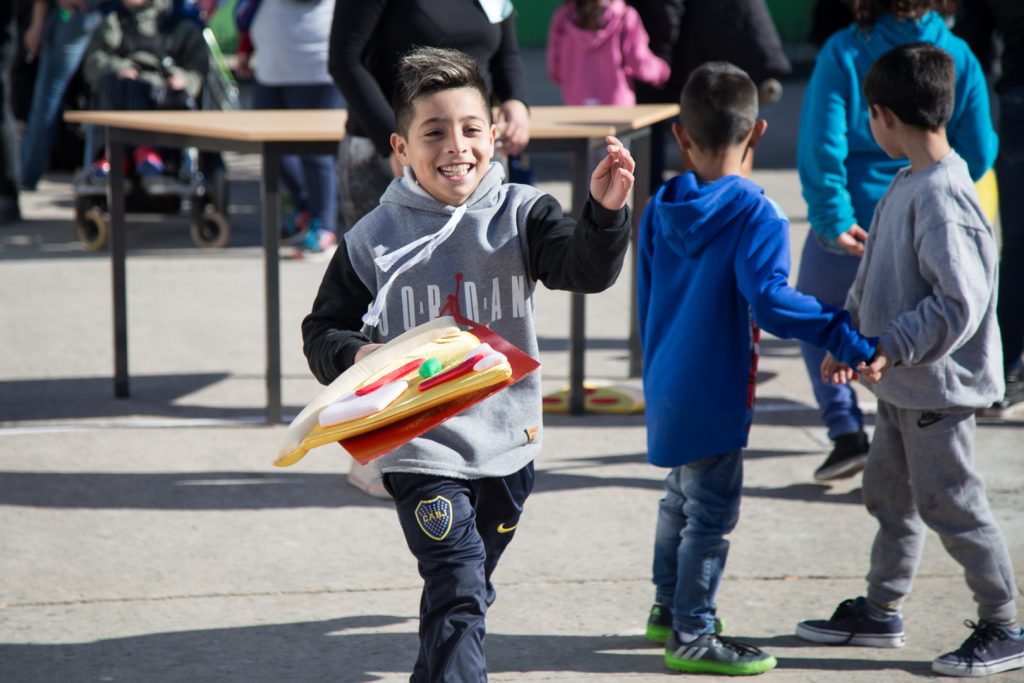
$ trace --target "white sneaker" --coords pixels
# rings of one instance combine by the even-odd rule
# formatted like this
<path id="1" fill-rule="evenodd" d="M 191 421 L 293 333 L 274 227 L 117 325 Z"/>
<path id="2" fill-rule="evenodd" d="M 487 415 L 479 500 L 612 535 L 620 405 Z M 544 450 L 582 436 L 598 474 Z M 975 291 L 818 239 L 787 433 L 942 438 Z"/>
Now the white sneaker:
<path id="1" fill-rule="evenodd" d="M 384 487 L 380 474 L 375 464 L 371 463 L 363 465 L 353 460 L 351 467 L 347 476 L 347 480 L 349 484 L 374 498 L 382 500 L 388 500 L 392 498 Z"/>

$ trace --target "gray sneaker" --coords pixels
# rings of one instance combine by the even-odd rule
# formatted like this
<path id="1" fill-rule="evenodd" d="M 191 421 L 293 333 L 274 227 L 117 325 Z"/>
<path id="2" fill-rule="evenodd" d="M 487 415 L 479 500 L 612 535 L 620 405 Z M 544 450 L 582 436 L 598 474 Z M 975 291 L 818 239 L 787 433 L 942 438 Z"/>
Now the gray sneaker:
<path id="1" fill-rule="evenodd" d="M 730 638 L 713 634 L 705 634 L 688 643 L 681 643 L 674 632 L 668 636 L 664 658 L 667 667 L 676 671 L 696 673 L 705 673 L 729 675 L 752 675 L 766 672 L 778 666 L 776 658 L 763 652 L 757 648 Z"/>
<path id="2" fill-rule="evenodd" d="M 983 621 L 977 624 L 966 620 L 965 625 L 974 630 L 959 649 L 945 654 L 932 661 L 932 670 L 937 673 L 949 676 L 964 677 L 980 677 L 1021 668 L 1024 668 L 1024 632 L 1019 632 L 1015 635 L 1005 628 Z"/>

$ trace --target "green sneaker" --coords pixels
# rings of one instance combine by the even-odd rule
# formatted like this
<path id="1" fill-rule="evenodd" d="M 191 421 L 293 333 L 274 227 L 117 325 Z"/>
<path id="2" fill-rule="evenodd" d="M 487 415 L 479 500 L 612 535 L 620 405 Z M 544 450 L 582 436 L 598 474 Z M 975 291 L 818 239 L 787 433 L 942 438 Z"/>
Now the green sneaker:
<path id="1" fill-rule="evenodd" d="M 667 640 L 672 631 L 672 614 L 669 608 L 658 604 L 654 604 L 651 609 L 648 621 L 647 622 L 645 635 L 647 639 L 660 644 L 664 644 Z M 716 616 L 714 624 L 715 634 L 721 634 L 725 624 Z"/>
<path id="2" fill-rule="evenodd" d="M 675 634 L 671 633 L 667 640 L 664 658 L 667 667 L 676 671 L 695 673 L 705 673 L 731 675 L 752 675 L 766 672 L 776 667 L 777 661 L 775 657 L 766 654 L 757 648 L 726 637 L 710 634 L 702 635 L 692 642 L 681 644 Z"/>

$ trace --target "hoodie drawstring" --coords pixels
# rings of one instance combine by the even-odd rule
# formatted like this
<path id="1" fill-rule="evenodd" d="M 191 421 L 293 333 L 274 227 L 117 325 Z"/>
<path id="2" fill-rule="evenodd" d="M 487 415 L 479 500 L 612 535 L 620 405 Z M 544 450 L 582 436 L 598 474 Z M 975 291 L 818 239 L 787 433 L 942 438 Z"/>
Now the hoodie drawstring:
<path id="1" fill-rule="evenodd" d="M 436 249 L 451 236 L 466 211 L 466 205 L 464 204 L 455 208 L 450 218 L 437 232 L 420 238 L 392 252 L 376 257 L 373 262 L 384 273 L 390 271 L 397 261 L 415 249 L 421 249 L 394 271 L 379 290 L 372 304 L 362 318 L 363 323 L 368 327 L 376 327 L 378 323 L 389 291 L 395 280 L 406 271 L 429 258 Z"/>

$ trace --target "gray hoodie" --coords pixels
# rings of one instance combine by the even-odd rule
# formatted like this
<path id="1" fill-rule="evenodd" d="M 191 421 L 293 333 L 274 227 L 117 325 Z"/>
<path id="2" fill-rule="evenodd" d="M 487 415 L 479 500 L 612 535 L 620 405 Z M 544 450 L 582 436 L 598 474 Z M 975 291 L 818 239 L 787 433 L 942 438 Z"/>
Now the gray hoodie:
<path id="1" fill-rule="evenodd" d="M 958 407 L 985 407 L 1002 396 L 1001 345 L 995 312 L 998 253 L 992 229 L 981 208 L 965 162 L 953 151 L 947 157 L 915 173 L 908 167 L 899 171 L 876 208 L 864 256 L 845 304 L 863 335 L 880 336 L 880 343 L 894 359 L 894 366 L 873 389 L 878 398 L 903 409 L 936 410 Z"/>
<path id="2" fill-rule="evenodd" d="M 610 212 L 591 200 L 586 203 L 579 223 L 563 215 L 556 200 L 528 185 L 504 184 L 501 166 L 493 163 L 477 189 L 458 210 L 465 212 L 448 235 L 442 230 L 458 209 L 431 198 L 409 177 L 391 182 L 378 207 L 346 233 L 327 270 L 311 312 L 303 322 L 304 350 L 316 378 L 327 384 L 351 364 L 356 349 L 368 342 L 385 342 L 418 325 L 453 312 L 444 308 L 454 303 L 462 316 L 486 325 L 533 358 L 539 357 L 534 321 L 534 289 L 539 280 L 551 288 L 594 293 L 613 284 L 621 267 L 629 237 L 628 211 Z M 378 460 L 382 472 L 409 472 L 469 479 L 508 475 L 522 468 L 535 457 L 540 447 L 541 403 L 539 373 L 534 373 Z M 373 329 L 361 331 L 363 317 L 374 300 L 381 305 L 379 321 Z M 417 243 L 385 270 L 381 258 Z M 416 255 L 426 248 L 432 249 L 420 261 Z"/>

